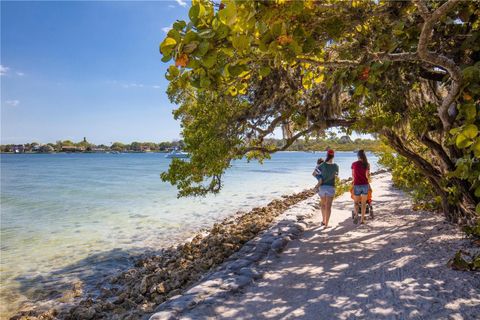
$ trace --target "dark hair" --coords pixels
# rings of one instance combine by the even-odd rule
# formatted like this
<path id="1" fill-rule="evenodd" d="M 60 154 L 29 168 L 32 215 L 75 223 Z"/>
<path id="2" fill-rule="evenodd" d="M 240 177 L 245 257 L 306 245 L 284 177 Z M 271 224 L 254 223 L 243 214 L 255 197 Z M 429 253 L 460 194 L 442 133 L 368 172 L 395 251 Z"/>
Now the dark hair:
<path id="1" fill-rule="evenodd" d="M 324 162 L 324 159 L 323 158 L 319 158 L 317 161 L 317 165 L 318 165 Z"/>
<path id="2" fill-rule="evenodd" d="M 334 158 L 334 155 L 332 154 L 327 154 L 327 156 L 325 160 L 325 162 L 329 162 L 330 160 Z"/>
<path id="3" fill-rule="evenodd" d="M 357 154 L 358 158 L 362 161 L 362 164 L 365 169 L 369 168 L 369 164 L 364 150 L 362 149 L 360 149 Z"/>

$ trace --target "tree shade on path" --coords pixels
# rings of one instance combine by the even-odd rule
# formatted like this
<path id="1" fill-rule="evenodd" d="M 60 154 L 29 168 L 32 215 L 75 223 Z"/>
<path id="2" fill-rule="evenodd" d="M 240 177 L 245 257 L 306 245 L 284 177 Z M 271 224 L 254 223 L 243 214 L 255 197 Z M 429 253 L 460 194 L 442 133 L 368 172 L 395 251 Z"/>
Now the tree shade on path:
<path id="1" fill-rule="evenodd" d="M 177 319 L 375 319 L 477 319 L 480 315 L 480 278 L 471 272 L 460 272 L 449 269 L 445 263 L 461 245 L 469 246 L 459 230 L 435 214 L 410 210 L 410 198 L 391 186 L 391 178 L 387 173 L 374 179 L 373 186 L 375 193 L 375 219 L 362 226 L 354 225 L 349 217 L 352 204 L 349 192 L 335 200 L 332 213 L 332 229 L 319 228 L 320 223 L 319 211 L 313 207 L 319 199 L 315 196 L 295 208 L 301 214 L 310 211 L 314 213 L 310 226 L 300 238 L 289 243 L 284 252 L 269 264 L 262 279 L 238 292 L 212 303 L 200 303 L 192 309 L 178 315 Z"/>

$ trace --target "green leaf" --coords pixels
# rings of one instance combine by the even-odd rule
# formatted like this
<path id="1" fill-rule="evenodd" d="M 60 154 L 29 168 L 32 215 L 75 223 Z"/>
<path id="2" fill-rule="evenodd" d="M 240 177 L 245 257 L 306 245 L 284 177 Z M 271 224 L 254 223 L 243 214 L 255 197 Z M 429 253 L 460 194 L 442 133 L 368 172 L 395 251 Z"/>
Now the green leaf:
<path id="1" fill-rule="evenodd" d="M 181 36 L 179 32 L 175 29 L 170 29 L 167 34 L 167 36 L 174 39 L 177 43 L 181 41 Z"/>
<path id="2" fill-rule="evenodd" d="M 209 54 L 202 59 L 201 62 L 204 66 L 208 68 L 212 68 L 215 64 L 217 60 L 217 56 L 216 53 L 212 53 L 210 54 Z"/>
<path id="3" fill-rule="evenodd" d="M 238 50 L 241 51 L 245 50 L 247 49 L 249 44 L 249 40 L 247 36 L 245 35 L 238 35 L 240 36 L 233 37 L 232 42 L 233 47 Z"/>
<path id="4" fill-rule="evenodd" d="M 186 22 L 182 20 L 178 20 L 174 23 L 173 24 L 173 29 L 178 30 L 176 31 L 180 31 L 186 26 Z"/>
<path id="5" fill-rule="evenodd" d="M 165 75 L 165 78 L 170 81 L 171 81 L 177 77 L 180 73 L 178 69 L 175 65 L 171 65 L 170 67 L 169 65 L 168 71 Z"/>
<path id="6" fill-rule="evenodd" d="M 470 125 L 465 126 L 462 132 L 462 134 L 466 136 L 468 138 L 472 139 L 476 137 L 478 133 L 478 129 L 476 125 L 472 124 L 468 124 Z"/>
<path id="7" fill-rule="evenodd" d="M 193 41 L 197 41 L 201 40 L 196 32 L 195 32 L 191 30 L 187 32 L 184 38 L 184 43 L 189 43 Z"/>
<path id="8" fill-rule="evenodd" d="M 462 149 L 465 148 L 466 148 L 473 144 L 473 141 L 461 133 L 461 134 L 458 135 L 456 139 L 456 143 L 457 147 Z"/>
<path id="9" fill-rule="evenodd" d="M 464 111 L 466 120 L 471 120 L 475 119 L 477 112 L 475 105 L 476 104 L 470 103 L 463 106 L 462 109 Z"/>
<path id="10" fill-rule="evenodd" d="M 184 44 L 182 51 L 185 53 L 191 53 L 196 50 L 199 44 L 199 42 L 197 41 L 193 41 L 189 43 L 185 45 Z"/>
<path id="11" fill-rule="evenodd" d="M 473 139 L 477 136 L 478 132 L 478 128 L 474 125 L 470 124 L 465 126 L 461 132 L 456 138 L 456 143 L 457 147 L 462 148 L 466 148 L 473 144 L 474 143 Z"/>
<path id="12" fill-rule="evenodd" d="M 472 150 L 474 153 L 475 157 L 480 158 L 480 139 L 476 139 L 478 140 L 472 145 Z"/>
<path id="13" fill-rule="evenodd" d="M 244 71 L 245 67 L 244 65 L 232 65 L 228 67 L 228 71 L 231 76 L 236 77 L 238 76 Z"/>
<path id="14" fill-rule="evenodd" d="M 170 61 L 172 57 L 171 54 L 169 55 L 164 55 L 161 60 L 162 62 L 166 62 Z"/>
<path id="15" fill-rule="evenodd" d="M 202 41 L 198 47 L 196 52 L 195 53 L 196 56 L 201 57 L 205 55 L 208 51 L 210 46 L 210 43 L 207 41 Z"/>
<path id="16" fill-rule="evenodd" d="M 168 71 L 165 75 L 165 78 L 170 81 L 171 81 L 177 77 L 180 73 L 178 69 L 175 65 L 171 65 L 170 67 L 169 65 Z"/>
<path id="17" fill-rule="evenodd" d="M 362 84 L 358 85 L 355 89 L 354 94 L 357 95 L 362 95 L 364 93 L 365 89 L 365 87 Z"/>
<path id="18" fill-rule="evenodd" d="M 201 76 L 200 81 L 200 87 L 203 88 L 207 88 L 209 87 L 211 83 L 210 79 L 206 76 Z"/>
<path id="19" fill-rule="evenodd" d="M 323 73 L 318 76 L 319 77 L 314 78 L 314 82 L 318 84 L 319 83 L 323 82 L 324 78 L 325 75 Z"/>
<path id="20" fill-rule="evenodd" d="M 209 29 L 204 29 L 200 31 L 199 30 L 198 35 L 202 38 L 206 39 L 213 38 L 215 36 L 215 32 L 213 30 Z"/>
<path id="21" fill-rule="evenodd" d="M 270 74 L 271 70 L 268 66 L 264 66 L 266 67 L 262 67 L 259 71 L 259 75 L 263 77 L 264 77 Z"/>
<path id="22" fill-rule="evenodd" d="M 232 1 L 226 5 L 224 9 L 218 11 L 218 17 L 221 22 L 229 26 L 233 25 L 236 21 L 237 16 L 237 12 L 235 3 Z"/>
<path id="23" fill-rule="evenodd" d="M 191 7 L 188 14 L 191 21 L 192 21 L 195 25 L 197 21 L 199 16 L 200 10 L 200 5 L 198 4 L 196 4 L 192 6 Z"/>
<path id="24" fill-rule="evenodd" d="M 224 24 L 221 24 L 216 31 L 216 35 L 218 39 L 222 39 L 226 37 L 229 33 L 230 32 L 230 28 Z"/>
<path id="25" fill-rule="evenodd" d="M 160 46 L 160 50 L 163 55 L 169 55 L 175 46 L 176 46 L 177 42 L 175 39 L 168 37 L 164 39 Z"/>
<path id="26" fill-rule="evenodd" d="M 276 22 L 271 28 L 271 32 L 274 38 L 276 38 L 282 34 L 282 22 Z"/>
<path id="27" fill-rule="evenodd" d="M 223 53 L 229 57 L 233 57 L 234 55 L 234 50 L 231 48 L 223 48 L 221 49 L 220 49 L 222 53 Z"/>
<path id="28" fill-rule="evenodd" d="M 175 77 L 179 75 L 180 73 L 180 72 L 176 66 L 172 65 L 170 66 L 169 66 L 168 70 L 171 75 Z"/>
<path id="29" fill-rule="evenodd" d="M 476 213 L 480 215 L 480 204 L 479 202 L 476 206 Z"/>
<path id="30" fill-rule="evenodd" d="M 298 55 L 302 53 L 302 47 L 297 43 L 298 42 L 294 40 L 287 46 L 297 55 Z"/>
<path id="31" fill-rule="evenodd" d="M 474 193 L 476 197 L 480 198 L 480 186 L 478 187 L 477 187 Z"/>

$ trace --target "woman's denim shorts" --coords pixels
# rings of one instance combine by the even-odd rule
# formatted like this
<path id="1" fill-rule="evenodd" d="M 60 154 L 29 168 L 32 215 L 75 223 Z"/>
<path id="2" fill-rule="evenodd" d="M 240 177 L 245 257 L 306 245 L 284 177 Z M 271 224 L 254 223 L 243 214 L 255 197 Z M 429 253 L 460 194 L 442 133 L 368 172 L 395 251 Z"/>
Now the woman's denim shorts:
<path id="1" fill-rule="evenodd" d="M 335 188 L 334 186 L 326 185 L 321 185 L 318 192 L 319 196 L 323 196 L 334 197 L 335 195 Z"/>
<path id="2" fill-rule="evenodd" d="M 368 184 L 364 185 L 354 185 L 354 194 L 355 196 L 366 195 L 368 194 L 369 186 Z"/>

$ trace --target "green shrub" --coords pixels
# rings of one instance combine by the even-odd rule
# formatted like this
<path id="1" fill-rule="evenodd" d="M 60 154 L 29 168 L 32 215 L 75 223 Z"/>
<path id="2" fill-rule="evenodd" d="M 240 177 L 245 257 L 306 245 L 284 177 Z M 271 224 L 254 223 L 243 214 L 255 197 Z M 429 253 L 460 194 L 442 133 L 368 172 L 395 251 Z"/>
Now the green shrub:
<path id="1" fill-rule="evenodd" d="M 432 211 L 440 209 L 441 205 L 441 198 L 437 196 L 433 188 L 427 178 L 417 169 L 413 163 L 404 157 L 387 150 L 377 153 L 379 158 L 378 163 L 391 171 L 394 186 L 411 194 L 414 202 L 414 209 L 420 209 Z"/>

